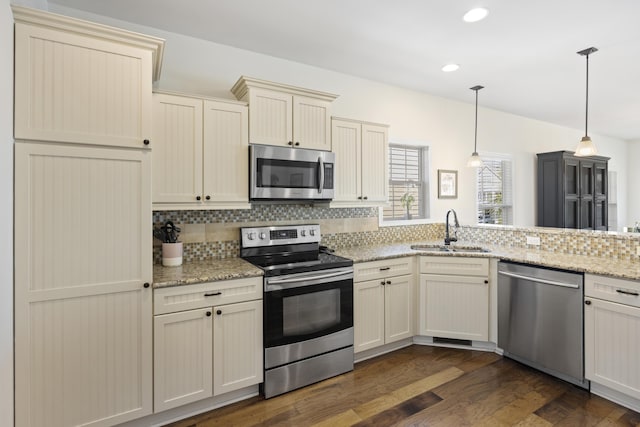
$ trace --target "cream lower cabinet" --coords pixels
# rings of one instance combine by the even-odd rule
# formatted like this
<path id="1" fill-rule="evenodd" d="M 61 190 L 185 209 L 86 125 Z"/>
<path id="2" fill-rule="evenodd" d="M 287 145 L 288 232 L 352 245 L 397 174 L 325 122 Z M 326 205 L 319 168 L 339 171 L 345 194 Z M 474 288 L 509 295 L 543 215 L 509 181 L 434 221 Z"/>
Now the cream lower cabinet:
<path id="1" fill-rule="evenodd" d="M 413 257 L 363 263 L 359 263 L 354 266 L 354 351 L 356 353 L 413 336 L 414 312 L 413 308 L 415 281 L 413 271 Z"/>
<path id="2" fill-rule="evenodd" d="M 262 347 L 262 278 L 250 278 L 158 289 L 154 293 L 155 314 L 154 321 L 154 411 L 159 412 L 202 399 L 261 383 L 263 379 Z"/>
<path id="3" fill-rule="evenodd" d="M 335 195 L 331 205 L 340 206 L 373 206 L 385 204 L 388 200 L 388 126 L 333 117 L 332 122 L 332 151 L 336 153 L 335 178 L 336 185 Z"/>
<path id="4" fill-rule="evenodd" d="M 152 295 L 150 151 L 15 142 L 15 151 L 15 229 L 15 426 L 110 426 L 150 414 L 152 410 Z"/>
<path id="5" fill-rule="evenodd" d="M 418 314 L 419 334 L 434 337 L 467 340 L 488 341 L 489 337 L 489 260 L 482 258 L 469 258 L 436 256 L 432 257 L 422 256 L 420 260 L 420 280 L 418 294 L 419 313 Z"/>
<path id="6" fill-rule="evenodd" d="M 154 93 L 153 98 L 153 165 L 153 201 L 155 210 L 180 209 L 246 209 L 250 207 L 248 197 L 248 112 L 246 104 L 232 101 L 203 99 L 166 93 Z"/>
<path id="7" fill-rule="evenodd" d="M 640 295 L 640 282 L 590 275 L 585 275 L 585 377 L 591 381 L 600 384 L 636 399 L 640 399 Z"/>

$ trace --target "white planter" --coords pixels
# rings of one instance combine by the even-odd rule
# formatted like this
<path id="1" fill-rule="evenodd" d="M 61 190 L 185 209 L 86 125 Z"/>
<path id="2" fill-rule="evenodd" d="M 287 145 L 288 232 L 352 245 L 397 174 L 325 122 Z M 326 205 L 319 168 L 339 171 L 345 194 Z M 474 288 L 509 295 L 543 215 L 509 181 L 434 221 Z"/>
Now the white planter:
<path id="1" fill-rule="evenodd" d="M 182 265 L 183 247 L 183 242 L 177 242 L 175 243 L 162 243 L 162 262 L 163 266 L 178 266 Z"/>

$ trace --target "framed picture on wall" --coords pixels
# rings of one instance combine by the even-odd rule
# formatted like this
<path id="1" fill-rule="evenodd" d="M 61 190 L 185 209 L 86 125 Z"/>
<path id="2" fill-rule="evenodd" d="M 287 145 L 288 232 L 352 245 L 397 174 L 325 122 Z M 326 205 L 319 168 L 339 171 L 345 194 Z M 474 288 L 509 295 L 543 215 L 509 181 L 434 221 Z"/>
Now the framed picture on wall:
<path id="1" fill-rule="evenodd" d="M 442 170 L 438 169 L 438 199 L 453 199 L 457 198 L 458 191 L 457 178 L 458 170 Z"/>

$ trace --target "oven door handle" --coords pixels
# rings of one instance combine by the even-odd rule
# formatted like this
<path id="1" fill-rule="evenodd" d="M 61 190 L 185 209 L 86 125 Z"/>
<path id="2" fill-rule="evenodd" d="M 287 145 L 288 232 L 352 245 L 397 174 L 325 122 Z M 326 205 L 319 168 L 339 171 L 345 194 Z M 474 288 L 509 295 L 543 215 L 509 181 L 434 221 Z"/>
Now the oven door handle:
<path id="1" fill-rule="evenodd" d="M 321 156 L 318 158 L 319 168 L 319 186 L 318 191 L 321 195 L 323 190 L 325 177 L 324 174 L 324 163 Z"/>
<path id="2" fill-rule="evenodd" d="M 339 271 L 337 272 L 313 275 L 307 275 L 298 277 L 278 279 L 279 278 L 268 278 L 265 284 L 265 291 L 269 292 L 270 291 L 281 290 L 287 288 L 310 286 L 323 283 L 329 283 L 328 279 L 348 280 L 353 278 L 353 271 Z"/>

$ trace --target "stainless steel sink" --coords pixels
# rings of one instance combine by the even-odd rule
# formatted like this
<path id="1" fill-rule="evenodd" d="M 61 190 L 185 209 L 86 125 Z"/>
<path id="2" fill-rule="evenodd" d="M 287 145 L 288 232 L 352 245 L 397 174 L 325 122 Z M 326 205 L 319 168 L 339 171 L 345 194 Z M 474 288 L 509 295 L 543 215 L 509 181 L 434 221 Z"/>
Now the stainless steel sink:
<path id="1" fill-rule="evenodd" d="M 462 253 L 487 253 L 491 251 L 486 248 L 478 246 L 452 245 L 444 245 L 422 244 L 411 245 L 411 249 L 420 251 L 433 252 L 439 252 Z"/>

